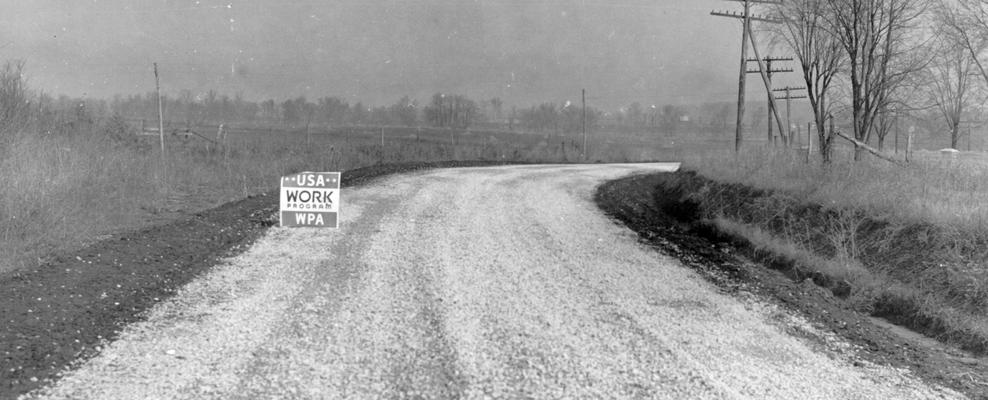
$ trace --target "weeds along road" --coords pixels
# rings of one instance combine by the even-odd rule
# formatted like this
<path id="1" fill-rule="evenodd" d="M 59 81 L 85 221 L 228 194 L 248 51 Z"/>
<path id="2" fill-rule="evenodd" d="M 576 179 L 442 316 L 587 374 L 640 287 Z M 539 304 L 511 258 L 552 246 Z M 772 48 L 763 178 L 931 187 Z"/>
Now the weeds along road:
<path id="1" fill-rule="evenodd" d="M 634 165 L 522 166 L 436 170 L 396 176 L 343 192 L 341 230 L 272 228 L 253 248 L 183 288 L 179 295 L 153 309 L 146 322 L 130 326 L 99 355 L 34 397 L 55 399 L 254 398 L 739 398 L 820 399 L 957 397 L 952 392 L 931 388 L 901 372 L 822 353 L 800 339 L 786 335 L 773 308 L 755 300 L 727 297 L 673 260 L 639 244 L 634 234 L 600 214 L 590 197 L 599 182 L 636 172 L 673 169 L 674 165 L 642 164 Z"/>

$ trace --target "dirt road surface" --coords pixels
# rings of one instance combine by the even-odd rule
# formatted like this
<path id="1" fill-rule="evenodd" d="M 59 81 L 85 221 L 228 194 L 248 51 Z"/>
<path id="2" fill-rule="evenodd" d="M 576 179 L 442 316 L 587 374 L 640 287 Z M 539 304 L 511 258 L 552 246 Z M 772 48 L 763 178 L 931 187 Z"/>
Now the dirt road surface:
<path id="1" fill-rule="evenodd" d="M 785 333 L 784 312 L 755 299 L 726 296 L 672 259 L 640 244 L 632 233 L 603 216 L 591 200 L 594 187 L 602 181 L 633 173 L 675 169 L 675 164 L 517 166 L 436 170 L 396 176 L 343 192 L 340 230 L 273 228 L 250 249 L 185 287 L 180 294 L 152 309 L 146 322 L 131 325 L 97 357 L 89 360 L 52 386 L 26 397 L 50 399 L 301 398 L 707 398 L 849 399 L 866 398 L 958 398 L 956 392 L 927 386 L 904 372 L 829 353 Z"/>

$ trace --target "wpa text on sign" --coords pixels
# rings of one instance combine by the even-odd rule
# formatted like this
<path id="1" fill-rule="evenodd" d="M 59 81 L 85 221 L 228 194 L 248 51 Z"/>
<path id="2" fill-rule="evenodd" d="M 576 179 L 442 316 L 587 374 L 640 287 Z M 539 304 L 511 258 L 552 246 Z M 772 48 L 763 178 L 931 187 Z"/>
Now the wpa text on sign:
<path id="1" fill-rule="evenodd" d="M 329 228 L 338 228 L 339 194 L 341 172 L 301 172 L 296 174 L 281 177 L 280 202 L 280 226 L 286 226 L 331 227 Z"/>

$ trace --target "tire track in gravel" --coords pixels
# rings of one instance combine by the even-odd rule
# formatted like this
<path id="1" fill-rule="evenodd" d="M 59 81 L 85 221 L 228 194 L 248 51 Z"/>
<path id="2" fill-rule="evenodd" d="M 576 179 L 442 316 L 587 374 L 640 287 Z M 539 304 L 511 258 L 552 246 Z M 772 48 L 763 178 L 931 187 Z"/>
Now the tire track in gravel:
<path id="1" fill-rule="evenodd" d="M 314 398 L 345 398 L 371 395 L 370 390 L 396 394 L 413 394 L 416 386 L 432 387 L 454 381 L 455 374 L 447 368 L 450 362 L 442 362 L 451 355 L 450 349 L 443 344 L 436 325 L 442 321 L 430 299 L 430 285 L 421 272 L 407 267 L 415 264 L 382 263 L 363 257 L 337 257 L 326 261 L 309 282 L 293 308 L 284 319 L 284 327 L 272 334 L 267 348 L 257 356 L 235 397 L 246 399 L 276 397 L 285 393 Z M 373 225 L 354 225 L 333 253 L 356 256 L 387 251 L 375 248 L 376 242 L 366 239 L 378 234 L 384 243 L 395 243 L 398 239 L 383 237 L 385 232 L 402 232 L 387 225 L 394 214 L 415 216 L 415 211 L 395 201 L 420 197 L 421 185 L 416 186 L 396 180 L 381 182 L 390 199 L 385 208 L 378 207 Z M 425 344 L 424 351 L 439 358 L 428 358 L 407 350 L 417 344 Z M 455 396 L 455 390 L 439 392 L 446 398 Z M 417 385 L 423 379 L 432 381 Z"/>
<path id="2" fill-rule="evenodd" d="M 559 214 L 571 205 L 556 196 L 557 191 L 566 192 L 571 182 L 559 179 L 559 170 L 545 169 L 519 176 L 492 171 L 483 179 L 476 179 L 477 187 L 461 188 L 453 218 L 458 226 L 484 226 L 459 242 L 468 246 L 446 250 L 468 259 L 470 254 L 497 254 L 477 280 L 471 281 L 466 277 L 479 271 L 462 269 L 463 277 L 447 282 L 450 287 L 462 286 L 457 281 L 471 283 L 459 289 L 464 302 L 473 306 L 462 307 L 462 318 L 477 318 L 475 322 L 460 321 L 456 325 L 477 326 L 478 332 L 461 332 L 462 338 L 483 349 L 476 352 L 473 394 L 501 398 L 519 398 L 544 395 L 557 398 L 592 397 L 691 398 L 731 398 L 730 391 L 718 387 L 714 380 L 695 374 L 692 368 L 683 369 L 684 361 L 664 346 L 648 346 L 644 339 L 604 324 L 605 316 L 593 312 L 599 297 L 573 270 L 587 244 L 553 234 L 549 226 L 560 225 L 564 228 L 579 228 L 570 224 L 581 217 Z M 491 198 L 490 193 L 504 193 L 514 190 L 516 202 L 505 201 L 504 197 Z M 579 185 L 581 197 L 588 198 L 593 186 Z M 591 237 L 590 246 L 597 246 L 596 237 Z M 454 263 L 470 268 L 469 263 Z M 488 212 L 477 213 L 478 207 Z"/>
<path id="3" fill-rule="evenodd" d="M 396 252 L 407 254 L 402 261 L 386 265 L 397 267 L 389 275 L 389 286 L 394 294 L 401 294 L 392 298 L 392 308 L 405 316 L 395 323 L 397 334 L 393 341 L 402 345 L 389 359 L 389 373 L 388 382 L 390 389 L 401 397 L 424 396 L 428 398 L 461 398 L 467 383 L 457 366 L 457 353 L 448 340 L 443 295 L 440 291 L 444 269 L 432 260 L 433 243 L 423 243 L 417 237 L 430 220 L 435 221 L 441 210 L 435 199 L 442 193 L 428 192 L 412 201 L 399 213 L 400 217 L 391 223 L 397 224 L 390 230 L 398 235 L 382 243 L 391 243 L 390 246 L 376 247 L 366 256 L 371 259 L 380 259 Z M 414 244 L 411 248 L 406 244 Z"/>
<path id="4" fill-rule="evenodd" d="M 50 398 L 662 398 L 771 398 L 786 399 L 957 398 L 956 393 L 926 386 L 904 372 L 854 361 L 843 355 L 820 353 L 773 323 L 781 311 L 752 299 L 727 297 L 674 260 L 639 244 L 635 235 L 600 214 L 590 197 L 600 181 L 636 172 L 667 168 L 660 165 L 580 165 L 450 169 L 393 177 L 344 194 L 343 225 L 340 231 L 274 228 L 247 253 L 186 288 L 175 300 L 158 308 L 145 325 L 129 327 L 120 340 L 49 390 Z M 166 350 L 183 342 L 187 348 L 180 359 Z"/>

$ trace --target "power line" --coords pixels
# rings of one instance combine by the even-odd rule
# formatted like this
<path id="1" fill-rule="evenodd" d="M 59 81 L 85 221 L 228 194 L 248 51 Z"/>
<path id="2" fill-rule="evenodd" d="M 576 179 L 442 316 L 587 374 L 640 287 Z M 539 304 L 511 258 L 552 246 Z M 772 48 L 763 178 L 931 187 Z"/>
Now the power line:
<path id="1" fill-rule="evenodd" d="M 772 77 L 773 74 L 778 73 L 793 72 L 793 68 L 773 68 L 773 62 L 787 61 L 791 61 L 794 59 L 790 57 L 773 57 L 767 56 L 761 60 L 755 59 L 748 59 L 747 62 L 756 62 L 763 61 L 766 69 L 764 72 L 767 78 L 769 87 L 771 87 Z M 767 135 L 768 141 L 772 142 L 774 138 L 772 122 L 773 115 L 775 114 L 775 103 L 772 99 L 773 94 L 769 91 L 768 96 L 768 112 Z M 750 70 L 746 73 L 762 73 L 762 70 Z M 778 134 L 785 135 L 781 130 Z M 759 63 L 759 67 L 763 64 Z M 784 137 L 783 142 L 785 142 L 785 136 Z"/>
<path id="2" fill-rule="evenodd" d="M 779 89 L 774 89 L 773 92 L 783 92 L 786 94 L 782 97 L 776 97 L 776 99 L 782 99 L 786 100 L 786 128 L 789 139 L 789 143 L 793 143 L 794 138 L 793 136 L 791 118 L 791 100 L 807 98 L 807 95 L 793 95 L 791 91 L 800 90 L 806 90 L 806 87 L 791 87 L 787 86 Z"/>
<path id="3" fill-rule="evenodd" d="M 746 74 L 750 72 L 747 68 L 747 62 L 751 61 L 747 57 L 747 46 L 750 41 L 755 56 L 755 60 L 758 64 L 758 73 L 762 76 L 768 95 L 770 113 L 774 116 L 782 132 L 782 123 L 776 110 L 774 98 L 771 93 L 771 84 L 769 76 L 771 69 L 763 66 L 757 48 L 751 28 L 751 21 L 757 21 L 771 23 L 778 23 L 778 20 L 753 14 L 751 9 L 753 5 L 764 4 L 781 4 L 776 0 L 729 0 L 742 3 L 743 7 L 742 13 L 718 11 L 711 11 L 711 15 L 736 19 L 740 19 L 742 23 L 742 38 L 738 90 L 735 150 L 740 151 L 743 135 L 743 120 L 745 97 Z M 769 121 L 769 134 L 771 138 L 771 121 Z M 770 56 L 765 60 L 772 60 Z"/>

